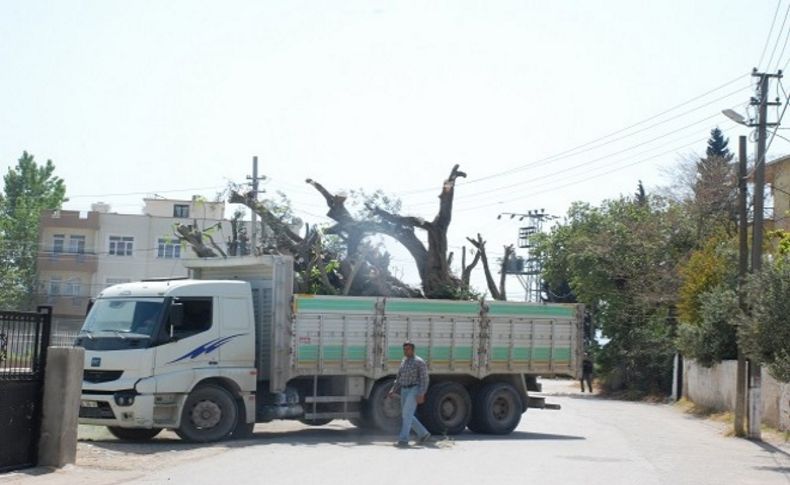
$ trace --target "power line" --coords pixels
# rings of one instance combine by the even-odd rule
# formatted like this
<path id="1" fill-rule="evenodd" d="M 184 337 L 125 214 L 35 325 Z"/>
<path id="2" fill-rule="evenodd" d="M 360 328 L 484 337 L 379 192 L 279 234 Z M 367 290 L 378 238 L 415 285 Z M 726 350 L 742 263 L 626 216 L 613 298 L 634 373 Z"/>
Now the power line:
<path id="1" fill-rule="evenodd" d="M 581 183 L 631 167 L 657 158 L 669 154 L 676 152 L 681 149 L 701 142 L 698 140 L 680 147 L 646 158 L 639 160 L 602 172 L 592 175 L 585 173 L 583 178 L 579 180 L 560 185 L 555 185 L 539 191 L 530 193 L 528 196 L 515 198 L 482 205 L 477 205 L 473 207 L 463 208 L 457 209 L 456 212 L 462 212 L 495 206 L 501 204 L 524 200 L 530 197 Z"/>
<path id="2" fill-rule="evenodd" d="M 786 32 L 785 39 L 782 49 L 779 56 L 777 58 L 777 62 L 774 70 L 778 70 L 780 64 L 784 56 L 784 54 L 788 44 L 788 40 L 790 40 L 790 28 L 788 28 Z"/>
<path id="3" fill-rule="evenodd" d="M 519 188 L 536 180 L 543 179 L 559 173 L 562 173 L 605 160 L 648 144 L 679 132 L 689 128 L 706 122 L 721 115 L 717 112 L 698 121 L 655 137 L 651 139 L 591 160 L 586 160 L 583 162 L 548 174 L 533 178 L 527 182 L 522 181 L 488 190 L 477 192 L 463 196 L 456 197 L 456 201 L 465 201 L 471 198 L 483 195 L 489 195 L 493 192 L 514 188 Z M 421 203 L 410 204 L 410 208 L 429 204 L 425 202 Z"/>
<path id="4" fill-rule="evenodd" d="M 781 26 L 777 35 L 776 41 L 770 57 L 766 66 L 769 69 L 772 62 L 778 46 L 781 40 L 782 35 L 788 16 L 790 13 L 790 4 L 788 4 Z M 779 62 L 779 60 L 776 61 Z"/>
<path id="5" fill-rule="evenodd" d="M 225 187 L 223 186 L 210 186 L 206 187 L 200 187 L 177 189 L 155 190 L 142 191 L 138 192 L 117 193 L 91 194 L 69 195 L 68 199 L 81 198 L 115 197 L 125 196 L 142 195 L 153 194 L 172 193 L 192 191 L 215 189 L 220 189 Z"/>
<path id="6" fill-rule="evenodd" d="M 749 75 L 750 74 L 742 74 L 716 87 L 656 114 L 642 120 L 638 122 L 617 130 L 608 134 L 594 139 L 569 149 L 539 160 L 525 164 L 531 165 L 548 161 L 561 157 L 617 135 L 667 114 L 726 87 L 731 85 Z M 523 166 L 511 169 L 472 180 L 459 185 L 465 185 L 509 174 L 509 173 L 523 169 Z M 686 112 L 671 119 L 675 119 L 679 117 L 735 94 L 751 86 L 747 86 L 708 103 Z M 435 191 L 436 187 L 431 188 L 415 189 L 398 193 L 397 195 L 405 195 Z M 643 129 L 626 136 L 630 136 L 644 130 Z"/>
<path id="7" fill-rule="evenodd" d="M 758 67 L 762 65 L 762 62 L 767 51 L 768 46 L 770 43 L 778 14 L 781 7 L 782 0 L 778 0 L 769 31 L 761 54 L 759 60 L 757 64 Z"/>

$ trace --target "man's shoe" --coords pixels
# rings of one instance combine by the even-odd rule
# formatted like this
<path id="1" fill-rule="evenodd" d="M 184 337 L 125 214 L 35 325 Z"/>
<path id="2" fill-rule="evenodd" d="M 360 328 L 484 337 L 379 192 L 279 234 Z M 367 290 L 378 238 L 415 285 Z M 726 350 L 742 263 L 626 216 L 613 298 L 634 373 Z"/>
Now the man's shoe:
<path id="1" fill-rule="evenodd" d="M 398 441 L 395 446 L 399 448 L 407 448 L 409 447 L 409 443 L 406 441 Z"/>
<path id="2" fill-rule="evenodd" d="M 432 441 L 432 435 L 429 433 L 427 433 L 427 434 L 422 437 L 421 436 L 418 440 L 418 443 L 422 444 L 429 443 Z"/>

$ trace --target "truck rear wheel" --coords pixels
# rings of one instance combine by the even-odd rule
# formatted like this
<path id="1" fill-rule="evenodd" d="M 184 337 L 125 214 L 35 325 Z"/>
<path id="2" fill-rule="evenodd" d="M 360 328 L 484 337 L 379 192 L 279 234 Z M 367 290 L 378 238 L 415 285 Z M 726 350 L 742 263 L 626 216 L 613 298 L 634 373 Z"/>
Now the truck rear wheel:
<path id="1" fill-rule="evenodd" d="M 505 383 L 490 383 L 481 388 L 476 395 L 473 407 L 473 417 L 469 425 L 470 429 L 477 432 L 502 435 L 512 432 L 519 424 L 523 408 L 521 400 L 516 390 L 512 385 Z"/>
<path id="2" fill-rule="evenodd" d="M 461 433 L 466 427 L 469 422 L 472 410 L 471 398 L 464 386 L 455 382 L 442 382 L 431 386 L 427 392 L 425 403 L 419 409 L 421 421 L 432 434 L 441 435 L 445 434 L 452 435 Z"/>
<path id="3" fill-rule="evenodd" d="M 394 381 L 393 377 L 377 383 L 373 388 L 367 403 L 367 416 L 374 427 L 386 432 L 391 433 L 397 432 L 400 428 L 401 424 L 401 417 L 400 400 L 397 398 L 388 398 L 388 393 L 392 388 Z"/>
<path id="4" fill-rule="evenodd" d="M 209 442 L 221 440 L 233 432 L 237 424 L 238 408 L 232 396 L 225 388 L 214 385 L 203 385 L 194 389 L 187 397 L 182 414 L 180 428 L 175 431 L 182 439 L 197 442 Z"/>
<path id="5" fill-rule="evenodd" d="M 149 429 L 145 428 L 127 428 L 111 426 L 107 426 L 108 430 L 112 435 L 121 440 L 138 442 L 147 441 L 152 439 L 159 434 L 163 430 L 160 428 L 153 428 Z"/>

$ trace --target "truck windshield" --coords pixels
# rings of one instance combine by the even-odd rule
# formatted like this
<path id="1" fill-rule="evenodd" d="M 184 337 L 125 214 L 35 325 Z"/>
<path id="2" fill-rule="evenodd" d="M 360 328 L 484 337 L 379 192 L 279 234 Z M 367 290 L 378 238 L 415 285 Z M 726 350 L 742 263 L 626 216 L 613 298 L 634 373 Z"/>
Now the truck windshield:
<path id="1" fill-rule="evenodd" d="M 164 306 L 164 298 L 121 298 L 116 299 L 100 299 L 95 302 L 88 315 L 82 330 L 84 334 L 93 335 L 107 332 L 121 337 L 130 334 L 138 337 L 143 336 L 152 337 L 159 326 Z"/>

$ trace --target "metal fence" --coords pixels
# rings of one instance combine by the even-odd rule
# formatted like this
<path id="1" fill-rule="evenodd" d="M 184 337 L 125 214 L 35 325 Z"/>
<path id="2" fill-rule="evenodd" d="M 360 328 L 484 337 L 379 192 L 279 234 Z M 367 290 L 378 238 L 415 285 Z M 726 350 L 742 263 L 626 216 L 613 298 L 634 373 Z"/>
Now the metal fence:
<path id="1" fill-rule="evenodd" d="M 51 307 L 39 307 L 38 312 L 0 312 L 0 472 L 35 465 L 37 452 L 43 393 L 44 372 L 46 361 L 47 348 L 50 340 Z"/>

